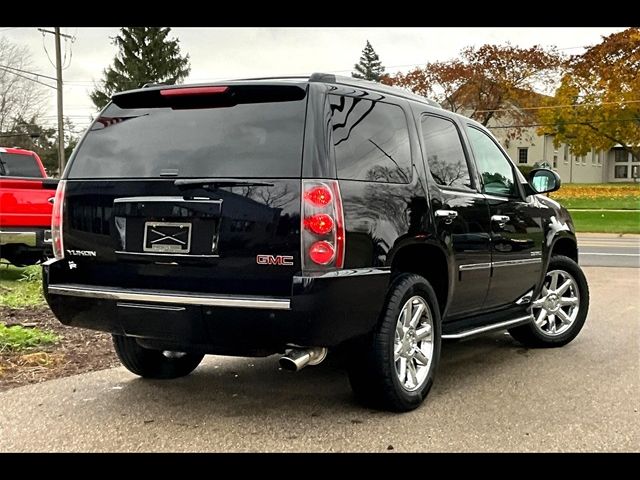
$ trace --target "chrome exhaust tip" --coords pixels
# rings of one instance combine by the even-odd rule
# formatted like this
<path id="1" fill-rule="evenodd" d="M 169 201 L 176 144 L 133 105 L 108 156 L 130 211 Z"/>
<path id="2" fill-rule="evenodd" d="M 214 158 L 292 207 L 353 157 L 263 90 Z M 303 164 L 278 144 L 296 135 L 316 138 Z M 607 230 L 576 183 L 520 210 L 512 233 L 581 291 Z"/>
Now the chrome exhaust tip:
<path id="1" fill-rule="evenodd" d="M 326 357 L 328 351 L 326 347 L 315 347 L 313 348 L 294 348 L 287 351 L 285 355 L 280 358 L 279 363 L 282 369 L 290 371 L 299 371 L 308 365 L 316 365 L 322 362 Z"/>
<path id="2" fill-rule="evenodd" d="M 188 354 L 186 352 L 182 352 L 165 350 L 162 352 L 165 357 L 171 359 L 176 359 L 184 357 L 184 356 Z"/>

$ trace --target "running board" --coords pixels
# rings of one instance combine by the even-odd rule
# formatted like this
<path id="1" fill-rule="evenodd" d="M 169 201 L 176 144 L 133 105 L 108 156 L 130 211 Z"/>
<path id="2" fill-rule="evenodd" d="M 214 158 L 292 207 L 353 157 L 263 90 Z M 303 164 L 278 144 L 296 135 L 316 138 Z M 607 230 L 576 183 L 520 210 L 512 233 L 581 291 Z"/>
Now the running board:
<path id="1" fill-rule="evenodd" d="M 493 324 L 487 325 L 456 333 L 450 334 L 443 334 L 441 339 L 450 340 L 465 339 L 477 335 L 497 330 L 500 330 L 528 323 L 534 319 L 531 315 L 524 316 L 514 319 Z"/>

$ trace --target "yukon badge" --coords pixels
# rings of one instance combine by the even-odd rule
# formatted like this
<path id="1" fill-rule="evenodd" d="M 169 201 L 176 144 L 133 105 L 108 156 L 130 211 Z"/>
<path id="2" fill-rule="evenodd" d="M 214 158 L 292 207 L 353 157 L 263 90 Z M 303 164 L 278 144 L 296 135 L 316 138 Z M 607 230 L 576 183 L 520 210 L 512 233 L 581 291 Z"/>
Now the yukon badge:
<path id="1" fill-rule="evenodd" d="M 279 255 L 275 256 L 271 255 L 260 255 L 260 254 L 256 256 L 256 263 L 260 265 L 280 265 L 289 266 L 293 265 L 293 256 L 289 256 Z"/>
<path id="2" fill-rule="evenodd" d="M 67 249 L 67 253 L 71 256 L 97 257 L 96 251 L 82 250 L 73 250 Z"/>

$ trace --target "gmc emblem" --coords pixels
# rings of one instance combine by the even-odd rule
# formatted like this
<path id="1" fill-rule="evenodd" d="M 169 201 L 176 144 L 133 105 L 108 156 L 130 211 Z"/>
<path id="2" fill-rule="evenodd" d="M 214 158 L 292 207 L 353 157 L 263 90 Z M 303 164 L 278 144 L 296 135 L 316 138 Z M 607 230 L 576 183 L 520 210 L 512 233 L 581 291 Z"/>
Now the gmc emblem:
<path id="1" fill-rule="evenodd" d="M 275 256 L 271 255 L 256 255 L 256 263 L 260 265 L 280 265 L 289 266 L 293 265 L 293 256 L 287 256 L 279 255 Z"/>

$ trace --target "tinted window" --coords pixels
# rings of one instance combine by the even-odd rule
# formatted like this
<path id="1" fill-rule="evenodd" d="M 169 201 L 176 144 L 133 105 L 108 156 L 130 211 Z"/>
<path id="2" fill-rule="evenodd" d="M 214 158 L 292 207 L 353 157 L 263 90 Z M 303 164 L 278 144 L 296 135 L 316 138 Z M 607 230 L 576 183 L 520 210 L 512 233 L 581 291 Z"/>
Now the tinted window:
<path id="1" fill-rule="evenodd" d="M 3 168 L 0 168 L 0 172 L 7 176 L 28 177 L 33 177 L 42 178 L 43 176 L 35 158 L 31 155 L 4 153 L 0 153 L 0 162 Z"/>
<path id="2" fill-rule="evenodd" d="M 514 179 L 514 174 L 511 164 L 494 142 L 486 133 L 474 128 L 468 128 L 469 138 L 478 170 L 481 176 L 483 184 L 483 192 L 501 196 L 515 196 L 517 191 Z"/>
<path id="3" fill-rule="evenodd" d="M 411 161 L 407 122 L 403 110 L 395 105 L 356 98 L 330 95 L 333 135 L 338 175 L 342 179 L 360 180 L 393 183 L 409 183 L 411 176 Z"/>
<path id="4" fill-rule="evenodd" d="M 437 117 L 423 115 L 421 124 L 426 156 L 429 168 L 436 183 L 443 186 L 464 189 L 472 189 L 469 171 L 458 130 L 452 121 Z"/>
<path id="5" fill-rule="evenodd" d="M 299 100 L 263 103 L 249 103 L 217 108 L 180 109 L 164 108 L 142 108 L 122 109 L 112 103 L 94 124 L 75 155 L 68 178 L 120 177 L 158 177 L 162 171 L 177 172 L 178 177 L 300 177 L 305 110 L 305 100 Z"/>

